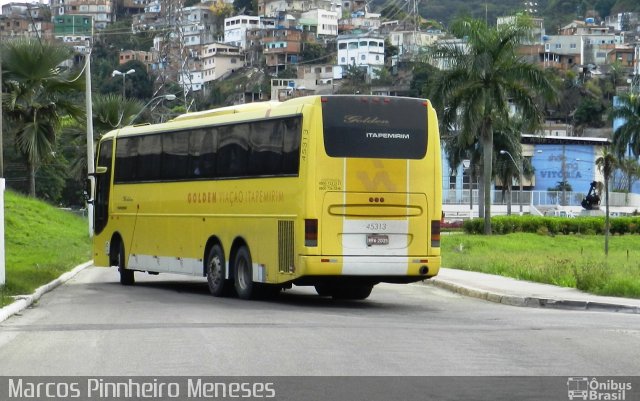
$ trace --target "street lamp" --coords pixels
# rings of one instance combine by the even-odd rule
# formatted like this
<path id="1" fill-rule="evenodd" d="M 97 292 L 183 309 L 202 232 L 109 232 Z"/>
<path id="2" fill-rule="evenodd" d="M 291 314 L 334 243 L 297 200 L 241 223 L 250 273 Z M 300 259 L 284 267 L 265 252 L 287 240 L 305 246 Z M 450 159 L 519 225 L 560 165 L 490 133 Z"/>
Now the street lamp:
<path id="1" fill-rule="evenodd" d="M 521 157 L 520 161 L 520 165 L 518 165 L 511 154 L 506 150 L 500 150 L 499 153 L 508 155 L 514 164 L 519 173 L 519 179 L 520 183 L 519 188 L 519 203 L 520 215 L 523 215 L 523 160 Z"/>
<path id="2" fill-rule="evenodd" d="M 123 72 L 116 70 L 115 69 L 112 73 L 112 77 L 119 75 L 123 76 L 122 77 L 122 97 L 124 102 L 125 96 L 125 79 L 126 75 L 135 73 L 135 69 L 130 69 L 129 71 Z"/>
<path id="3" fill-rule="evenodd" d="M 176 95 L 172 94 L 166 94 L 164 95 L 160 95 L 153 98 L 143 106 L 139 112 L 130 120 L 129 125 L 132 125 L 134 122 L 150 104 L 156 100 L 160 99 L 170 101 L 172 101 L 176 99 Z"/>

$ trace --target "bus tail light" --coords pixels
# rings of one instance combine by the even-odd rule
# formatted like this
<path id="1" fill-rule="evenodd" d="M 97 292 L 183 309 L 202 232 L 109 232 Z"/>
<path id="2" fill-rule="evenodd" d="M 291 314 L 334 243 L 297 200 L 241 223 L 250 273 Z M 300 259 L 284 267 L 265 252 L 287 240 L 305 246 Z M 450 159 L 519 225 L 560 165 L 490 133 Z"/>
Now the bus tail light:
<path id="1" fill-rule="evenodd" d="M 318 219 L 305 219 L 305 246 L 310 247 L 316 247 L 318 242 Z"/>
<path id="2" fill-rule="evenodd" d="M 432 220 L 431 223 L 431 247 L 440 247 L 440 239 L 441 229 L 440 220 Z"/>

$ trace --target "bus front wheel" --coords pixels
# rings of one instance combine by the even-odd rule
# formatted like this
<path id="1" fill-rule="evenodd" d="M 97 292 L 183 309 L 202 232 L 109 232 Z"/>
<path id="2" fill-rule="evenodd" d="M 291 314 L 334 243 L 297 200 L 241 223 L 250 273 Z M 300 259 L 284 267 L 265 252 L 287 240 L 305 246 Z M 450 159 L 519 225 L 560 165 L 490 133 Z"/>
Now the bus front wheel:
<path id="1" fill-rule="evenodd" d="M 234 261 L 234 280 L 235 288 L 239 298 L 244 299 L 251 299 L 254 295 L 254 288 L 251 256 L 248 250 L 244 245 L 236 253 Z"/>
<path id="2" fill-rule="evenodd" d="M 212 295 L 218 297 L 225 295 L 229 286 L 225 277 L 225 262 L 224 255 L 220 246 L 214 244 L 208 253 L 206 263 L 206 273 L 209 290 Z"/>
<path id="3" fill-rule="evenodd" d="M 118 261 L 118 268 L 120 275 L 120 283 L 123 285 L 131 285 L 135 284 L 134 270 L 126 269 L 125 264 L 125 252 L 124 245 L 122 241 L 119 242 L 117 261 Z"/>

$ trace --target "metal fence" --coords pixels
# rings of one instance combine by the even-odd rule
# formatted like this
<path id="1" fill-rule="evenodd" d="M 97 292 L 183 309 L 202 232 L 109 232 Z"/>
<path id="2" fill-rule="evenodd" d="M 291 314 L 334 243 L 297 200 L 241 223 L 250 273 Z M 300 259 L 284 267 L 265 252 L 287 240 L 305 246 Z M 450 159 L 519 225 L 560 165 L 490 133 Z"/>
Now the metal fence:
<path id="1" fill-rule="evenodd" d="M 580 206 L 582 201 L 587 195 L 585 192 L 564 191 L 520 191 L 503 192 L 499 190 L 493 190 L 491 196 L 492 204 L 506 205 L 510 196 L 512 206 L 521 204 L 525 205 L 542 206 Z M 640 208 L 640 194 L 632 193 L 609 192 L 609 205 L 613 207 L 633 207 Z M 457 189 L 443 189 L 443 204 L 459 204 L 461 205 L 470 203 L 470 191 Z M 478 204 L 478 190 L 472 190 L 473 204 Z M 602 196 L 601 205 L 605 204 L 604 194 Z M 522 200 L 519 198 L 522 194 Z"/>

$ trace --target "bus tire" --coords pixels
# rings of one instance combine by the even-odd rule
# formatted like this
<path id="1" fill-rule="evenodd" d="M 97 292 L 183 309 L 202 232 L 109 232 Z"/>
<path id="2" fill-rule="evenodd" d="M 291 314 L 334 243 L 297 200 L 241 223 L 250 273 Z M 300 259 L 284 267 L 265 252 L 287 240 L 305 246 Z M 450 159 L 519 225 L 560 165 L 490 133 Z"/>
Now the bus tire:
<path id="1" fill-rule="evenodd" d="M 318 295 L 322 297 L 328 297 L 333 295 L 333 286 L 332 286 L 328 284 L 318 284 L 320 285 L 315 285 L 315 289 Z"/>
<path id="2" fill-rule="evenodd" d="M 134 270 L 126 269 L 125 264 L 125 250 L 123 242 L 120 239 L 118 250 L 118 254 L 117 258 L 118 262 L 118 268 L 120 275 L 120 283 L 127 286 L 134 285 L 135 283 Z"/>
<path id="3" fill-rule="evenodd" d="M 259 284 L 258 288 L 259 298 L 268 300 L 277 298 L 281 293 L 283 289 L 282 285 L 270 284 Z"/>
<path id="4" fill-rule="evenodd" d="M 225 263 L 224 254 L 220 246 L 216 244 L 212 246 L 207 255 L 206 264 L 206 274 L 209 290 L 212 295 L 218 297 L 225 296 L 228 292 L 229 284 L 225 278 Z"/>
<path id="5" fill-rule="evenodd" d="M 365 284 L 361 284 L 357 285 L 353 285 L 337 286 L 333 289 L 332 297 L 335 299 L 344 300 L 363 300 L 369 297 L 373 289 L 373 285 Z"/>
<path id="6" fill-rule="evenodd" d="M 247 247 L 243 246 L 237 250 L 234 260 L 234 284 L 238 297 L 242 299 L 253 299 L 255 286 L 253 282 L 253 274 L 251 257 Z"/>

